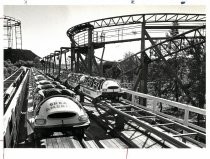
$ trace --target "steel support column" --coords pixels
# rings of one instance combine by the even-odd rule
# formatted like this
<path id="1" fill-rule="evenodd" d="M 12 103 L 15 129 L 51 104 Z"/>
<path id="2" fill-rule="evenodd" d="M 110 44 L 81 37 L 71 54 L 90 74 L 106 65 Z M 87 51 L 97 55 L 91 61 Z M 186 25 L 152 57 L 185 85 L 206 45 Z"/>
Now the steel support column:
<path id="1" fill-rule="evenodd" d="M 105 49 L 105 45 L 103 48 L 100 64 L 100 75 L 102 78 L 103 74 L 103 58 Z"/>
<path id="2" fill-rule="evenodd" d="M 60 60 L 60 50 L 56 50 L 56 51 L 54 51 L 54 53 L 55 55 L 54 55 L 55 57 L 54 57 L 54 62 L 55 62 L 55 72 L 54 72 L 54 75 L 56 75 L 56 78 L 58 78 L 59 77 L 59 68 L 58 67 L 59 66 L 59 60 Z M 58 59 L 58 64 L 56 63 L 56 61 Z M 58 66 L 57 66 L 58 65 Z"/>
<path id="3" fill-rule="evenodd" d="M 75 72 L 78 73 L 79 73 L 79 60 L 80 62 L 79 58 L 79 54 L 81 53 L 77 53 L 76 55 L 75 68 Z"/>
<path id="4" fill-rule="evenodd" d="M 139 71 L 133 90 L 136 91 L 139 85 L 139 89 L 138 90 L 139 92 L 147 94 L 147 82 L 148 68 L 148 64 L 146 60 L 146 56 L 148 56 L 144 53 L 146 52 L 142 52 L 141 57 L 141 65 L 142 69 L 140 70 Z M 145 17 L 143 16 L 142 28 L 141 33 L 141 50 L 145 50 L 145 23 L 146 25 L 145 21 Z M 146 106 L 146 99 L 140 99 L 140 104 Z"/>
<path id="5" fill-rule="evenodd" d="M 51 61 L 51 55 L 49 55 L 48 58 L 49 64 L 48 73 L 50 73 Z"/>
<path id="6" fill-rule="evenodd" d="M 73 40 L 71 43 L 71 71 L 73 71 L 74 73 L 75 69 L 75 43 Z"/>
<path id="7" fill-rule="evenodd" d="M 60 79 L 61 67 L 62 56 L 63 50 L 64 49 L 60 48 L 60 53 L 59 57 L 60 55 L 59 60 L 59 64 L 58 77 L 56 78 Z"/>
<path id="8" fill-rule="evenodd" d="M 141 55 L 142 72 L 142 76 L 139 78 L 141 78 L 140 83 L 140 92 L 147 94 L 147 77 L 148 69 L 148 65 L 146 61 L 146 56 L 144 51 Z M 145 19 L 142 24 L 142 30 L 141 39 L 142 37 L 141 44 L 141 50 L 145 50 Z"/>
<path id="9" fill-rule="evenodd" d="M 54 51 L 53 57 L 53 61 L 54 59 L 53 64 L 53 75 L 55 75 L 56 64 L 56 60 L 55 59 L 56 53 Z"/>
<path id="10" fill-rule="evenodd" d="M 91 76 L 92 74 L 92 67 L 93 63 L 92 59 L 94 58 L 94 48 L 92 39 L 93 29 L 91 26 L 88 30 L 88 51 L 87 58 L 88 62 L 87 60 L 88 64 L 88 72 Z"/>

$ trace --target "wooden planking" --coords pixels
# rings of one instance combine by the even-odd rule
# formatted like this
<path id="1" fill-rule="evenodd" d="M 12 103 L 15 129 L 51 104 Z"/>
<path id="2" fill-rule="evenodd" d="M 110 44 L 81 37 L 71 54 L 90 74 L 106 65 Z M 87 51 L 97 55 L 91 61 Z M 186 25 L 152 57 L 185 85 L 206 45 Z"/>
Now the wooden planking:
<path id="1" fill-rule="evenodd" d="M 82 148 L 82 146 L 79 141 L 73 138 L 71 138 L 71 139 L 73 143 L 75 148 Z"/>
<path id="2" fill-rule="evenodd" d="M 46 147 L 49 148 L 53 148 L 53 145 L 51 140 L 50 139 L 46 139 L 46 140 L 45 144 L 46 142 Z"/>
<path id="3" fill-rule="evenodd" d="M 57 142 L 56 138 L 52 138 L 48 139 L 51 140 L 53 147 L 54 148 L 59 148 L 59 146 Z"/>
<path id="4" fill-rule="evenodd" d="M 128 148 L 119 138 L 115 138 L 113 139 L 109 139 L 101 140 L 99 141 L 104 148 Z"/>
<path id="5" fill-rule="evenodd" d="M 58 137 L 56 138 L 59 148 L 64 148 L 64 146 L 62 142 L 60 137 Z"/>
<path id="6" fill-rule="evenodd" d="M 69 148 L 75 148 L 75 147 L 70 137 L 65 137 L 65 138 L 67 141 L 69 145 Z"/>
<path id="7" fill-rule="evenodd" d="M 46 148 L 82 148 L 82 146 L 78 140 L 73 138 L 74 137 L 54 137 L 50 138 L 44 139 L 46 143 Z"/>
<path id="8" fill-rule="evenodd" d="M 106 140 L 108 140 L 110 139 L 105 139 L 105 140 L 101 140 L 99 141 L 104 148 L 113 148 L 113 145 Z"/>
<path id="9" fill-rule="evenodd" d="M 64 148 L 70 148 L 70 146 L 68 142 L 67 137 L 62 137 L 60 138 L 62 143 L 63 143 Z"/>
<path id="10" fill-rule="evenodd" d="M 86 149 L 87 148 L 99 148 L 99 147 L 94 140 L 91 140 L 85 141 L 83 138 L 82 142 Z"/>
<path id="11" fill-rule="evenodd" d="M 122 148 L 129 148 L 127 145 L 118 138 L 114 138 L 116 139 L 112 139 L 115 144 L 120 144 L 118 145 L 122 146 Z"/>

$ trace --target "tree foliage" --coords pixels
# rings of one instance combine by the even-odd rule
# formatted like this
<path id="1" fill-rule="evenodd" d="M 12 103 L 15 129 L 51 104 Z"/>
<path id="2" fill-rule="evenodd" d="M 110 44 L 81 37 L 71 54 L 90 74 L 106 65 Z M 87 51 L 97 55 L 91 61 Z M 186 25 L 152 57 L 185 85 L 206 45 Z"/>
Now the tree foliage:
<path id="1" fill-rule="evenodd" d="M 190 93 L 190 97 L 194 100 L 189 101 L 189 99 L 179 85 L 176 80 L 171 78 L 165 73 L 164 68 L 164 64 L 160 61 L 151 64 L 149 74 L 149 79 L 152 83 L 153 90 L 150 92 L 154 95 L 168 99 L 171 99 L 176 101 L 194 105 L 203 108 L 205 104 L 206 82 L 206 69 L 205 71 L 206 63 L 206 55 L 205 46 L 201 45 L 193 45 L 198 39 L 191 39 L 189 44 L 182 43 L 182 45 L 186 45 L 185 47 L 190 44 L 191 45 L 188 50 L 182 51 L 167 58 L 167 61 L 170 65 L 173 70 L 181 81 L 185 89 L 188 89 Z M 170 47 L 174 47 L 171 45 L 169 44 Z M 176 42 L 179 43 L 179 41 Z"/>
<path id="2" fill-rule="evenodd" d="M 15 72 L 18 68 L 17 66 L 13 65 L 9 59 L 5 61 L 4 62 L 4 79 L 8 77 Z"/>
<path id="3" fill-rule="evenodd" d="M 173 43 L 169 41 L 166 45 L 170 53 L 172 48 L 175 53 L 167 56 L 166 60 L 173 70 L 182 84 L 182 86 L 179 84 L 175 77 L 168 72 L 167 71 L 165 63 L 161 60 L 155 61 L 149 64 L 148 77 L 148 90 L 149 94 L 167 99 L 172 100 L 183 103 L 190 104 L 202 108 L 205 106 L 206 84 L 206 54 L 205 45 L 194 45 L 199 42 L 199 37 L 195 38 L 189 38 L 187 43 L 181 42 L 181 39 L 174 40 Z M 137 59 L 129 58 L 128 60 L 124 60 L 122 68 L 124 67 L 123 71 L 131 69 L 138 61 L 134 61 Z M 175 36 L 179 34 L 179 30 L 175 27 L 166 34 L 168 38 Z M 135 76 L 135 71 L 123 75 L 127 76 L 126 77 L 132 80 L 126 82 L 134 82 Z M 125 54 L 125 59 L 132 55 L 130 52 Z M 188 48 L 188 49 L 180 51 L 176 46 L 178 46 L 181 48 Z M 150 53 L 153 56 L 157 55 L 152 49 Z M 186 95 L 184 89 L 186 89 L 191 93 L 188 95 Z M 172 26 L 178 26 L 179 24 L 175 21 Z M 161 50 L 161 46 L 157 48 L 160 49 L 160 52 L 164 52 L 166 50 Z M 156 43 L 160 43 L 157 40 Z M 139 67 L 140 70 L 140 64 Z"/>

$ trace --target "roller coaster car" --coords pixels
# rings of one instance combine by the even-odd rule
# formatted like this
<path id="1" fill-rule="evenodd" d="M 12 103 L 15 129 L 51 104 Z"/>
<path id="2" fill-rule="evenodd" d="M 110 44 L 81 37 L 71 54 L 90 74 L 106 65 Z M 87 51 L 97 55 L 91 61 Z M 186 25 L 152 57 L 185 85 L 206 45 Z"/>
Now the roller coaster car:
<path id="1" fill-rule="evenodd" d="M 37 75 L 34 77 L 35 81 L 47 80 L 46 79 L 46 77 L 42 75 Z"/>
<path id="2" fill-rule="evenodd" d="M 72 93 L 67 90 L 50 89 L 52 90 L 47 89 L 49 90 L 42 90 L 41 89 L 42 93 L 38 92 L 43 95 L 45 96 L 41 98 L 37 105 L 34 112 L 35 119 L 34 124 L 34 130 L 36 137 L 41 138 L 44 136 L 48 136 L 52 134 L 52 133 L 56 131 L 63 132 L 71 131 L 73 134 L 81 138 L 84 136 L 84 131 L 89 127 L 90 123 L 88 116 L 84 110 L 80 103 L 73 98 L 68 95 L 62 95 L 65 94 Z"/>
<path id="3" fill-rule="evenodd" d="M 98 77 L 94 77 L 88 76 L 87 78 L 86 76 L 84 82 L 80 84 L 80 92 L 81 92 L 86 95 L 92 98 L 93 98 L 93 103 L 97 103 L 98 102 L 102 99 L 117 100 L 118 102 L 119 98 L 119 97 L 124 96 L 124 92 L 121 89 L 121 87 L 119 83 L 113 80 L 109 79 L 102 78 Z"/>
<path id="4" fill-rule="evenodd" d="M 37 85 L 36 89 L 35 87 L 34 93 L 36 93 L 40 90 L 48 89 L 53 88 L 55 88 L 55 85 L 53 84 L 48 84 L 40 85 L 41 84 Z"/>
<path id="5" fill-rule="evenodd" d="M 82 84 L 84 82 L 86 75 L 77 73 L 70 73 L 68 76 L 68 77 L 65 83 L 66 87 L 71 89 L 77 93 L 78 93 L 78 91 L 81 83 Z"/>
<path id="6" fill-rule="evenodd" d="M 48 80 L 44 79 L 46 80 L 43 80 L 36 82 L 36 85 L 43 85 L 48 84 L 52 84 L 52 82 Z"/>

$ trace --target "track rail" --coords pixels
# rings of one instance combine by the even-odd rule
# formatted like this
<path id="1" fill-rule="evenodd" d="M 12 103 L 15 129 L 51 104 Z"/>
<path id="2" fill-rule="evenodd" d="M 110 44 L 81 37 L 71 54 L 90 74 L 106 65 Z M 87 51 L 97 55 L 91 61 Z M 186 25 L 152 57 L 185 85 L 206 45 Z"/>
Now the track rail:
<path id="1" fill-rule="evenodd" d="M 18 126 L 19 128 L 20 122 L 22 111 L 21 113 L 22 109 L 26 97 L 25 96 L 27 90 L 28 74 L 27 69 L 23 67 L 22 70 L 23 68 L 22 74 L 17 77 L 23 76 L 23 80 L 22 77 L 18 78 L 18 82 L 15 83 L 15 87 L 13 88 L 12 95 L 10 91 L 9 98 L 6 100 L 10 101 L 5 104 L 6 108 L 4 111 L 3 122 L 3 129 L 4 143 L 4 147 L 6 148 L 10 148 L 15 147 L 15 146 L 17 143 L 19 131 Z"/>
<path id="2" fill-rule="evenodd" d="M 127 15 L 112 17 L 101 19 L 96 20 L 88 22 L 83 23 L 72 27 L 68 29 L 67 34 L 69 37 L 79 33 L 91 27 L 95 29 L 100 28 L 111 27 L 123 25 L 128 25 L 141 23 L 145 22 L 147 23 L 151 23 L 172 22 L 176 21 L 181 22 L 205 22 L 206 18 L 204 14 L 187 14 L 167 13 L 159 13 L 157 14 L 141 14 Z"/>
<path id="3" fill-rule="evenodd" d="M 130 122 L 135 123 L 146 130 L 146 131 L 156 135 L 160 137 L 165 141 L 179 148 L 189 148 L 196 145 L 196 146 L 201 147 L 205 147 L 205 143 L 202 142 L 195 139 L 201 138 L 205 139 L 206 135 L 203 133 L 185 126 L 181 125 L 181 124 L 161 116 L 148 111 L 143 109 L 124 102 L 117 103 L 113 103 L 109 101 L 102 101 L 102 105 L 110 109 L 120 115 L 121 115 L 122 119 L 125 122 Z"/>
<path id="4" fill-rule="evenodd" d="M 11 76 L 4 80 L 4 113 L 6 112 L 8 108 L 10 103 L 14 96 L 21 82 L 24 77 L 26 72 L 25 73 L 24 68 L 19 68 L 16 72 L 11 75 Z"/>
<path id="5" fill-rule="evenodd" d="M 97 105 L 94 105 L 90 103 L 83 103 L 83 104 L 90 117 L 93 119 L 111 135 L 118 138 L 122 141 L 130 148 L 166 148 L 175 147 L 172 145 L 162 140 L 161 138 L 148 133 L 148 132 L 138 126 L 137 127 L 132 125 L 132 121 L 125 121 L 123 117 L 110 109 L 102 103 L 98 103 Z"/>

